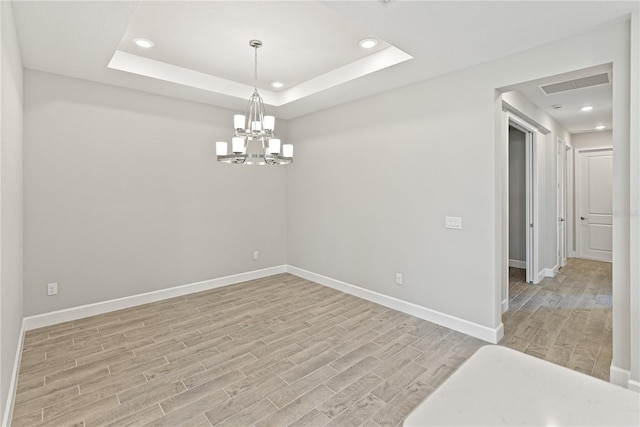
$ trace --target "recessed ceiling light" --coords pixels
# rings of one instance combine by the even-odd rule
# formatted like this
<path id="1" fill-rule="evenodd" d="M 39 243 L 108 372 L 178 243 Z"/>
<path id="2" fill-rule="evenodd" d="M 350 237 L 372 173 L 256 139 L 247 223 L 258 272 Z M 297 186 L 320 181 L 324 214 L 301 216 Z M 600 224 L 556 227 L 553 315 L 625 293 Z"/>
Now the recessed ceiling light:
<path id="1" fill-rule="evenodd" d="M 589 111 L 593 110 L 593 106 L 585 106 L 580 109 L 582 111 Z"/>
<path id="2" fill-rule="evenodd" d="M 376 46 L 378 42 L 376 39 L 372 38 L 366 38 L 359 41 L 359 46 L 363 48 L 368 49 L 372 48 Z"/>
<path id="3" fill-rule="evenodd" d="M 602 130 L 606 128 L 607 127 L 603 125 L 599 125 L 594 128 L 597 130 Z"/>
<path id="4" fill-rule="evenodd" d="M 280 81 L 273 81 L 272 83 L 271 81 L 271 86 L 275 88 L 280 88 L 284 86 L 284 83 Z"/>
<path id="5" fill-rule="evenodd" d="M 143 48 L 150 48 L 154 46 L 154 44 L 151 40 L 143 38 L 135 38 L 133 40 L 136 45 Z"/>

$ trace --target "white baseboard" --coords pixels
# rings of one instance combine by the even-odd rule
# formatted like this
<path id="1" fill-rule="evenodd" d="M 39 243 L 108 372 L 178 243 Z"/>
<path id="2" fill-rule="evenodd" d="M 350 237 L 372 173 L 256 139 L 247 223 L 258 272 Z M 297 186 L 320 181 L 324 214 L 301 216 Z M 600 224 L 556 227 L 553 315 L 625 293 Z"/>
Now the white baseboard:
<path id="1" fill-rule="evenodd" d="M 504 299 L 502 302 L 502 313 L 508 311 L 509 305 L 509 301 L 508 299 Z"/>
<path id="2" fill-rule="evenodd" d="M 354 285 L 311 272 L 287 264 L 286 271 L 289 273 L 328 287 L 350 294 L 367 300 L 405 313 L 440 325 L 463 333 L 494 344 L 498 343 L 504 334 L 503 324 L 502 323 L 496 328 L 492 328 L 485 326 L 443 313 L 389 296 Z"/>
<path id="3" fill-rule="evenodd" d="M 26 331 L 59 323 L 96 315 L 180 296 L 231 285 L 286 272 L 285 265 L 272 267 L 223 277 L 169 288 L 86 305 L 61 310 L 23 318 L 23 327 Z"/>
<path id="4" fill-rule="evenodd" d="M 19 371 L 23 346 L 25 331 L 25 322 L 23 318 L 19 340 L 17 344 L 16 353 L 14 360 L 14 364 L 8 391 L 6 405 L 5 404 L 4 414 L 1 426 L 9 426 L 12 418 L 15 398 L 16 394 Z"/>
<path id="5" fill-rule="evenodd" d="M 545 277 L 549 277 L 551 278 L 556 276 L 556 275 L 559 271 L 559 266 L 558 264 L 552 268 L 546 268 L 543 270 L 544 272 Z"/>
<path id="6" fill-rule="evenodd" d="M 628 379 L 628 389 L 635 391 L 640 393 L 640 382 L 636 381 L 630 379 L 629 381 Z"/>
<path id="7" fill-rule="evenodd" d="M 610 368 L 610 383 L 618 385 L 623 387 L 628 388 L 630 384 L 630 371 L 611 365 Z"/>
<path id="8" fill-rule="evenodd" d="M 509 259 L 508 261 L 509 267 L 517 268 L 522 269 L 526 269 L 526 261 L 516 260 Z"/>
<path id="9" fill-rule="evenodd" d="M 547 278 L 546 273 L 544 268 L 542 271 L 538 272 L 537 276 L 534 281 L 534 285 L 540 283 L 546 276 Z"/>

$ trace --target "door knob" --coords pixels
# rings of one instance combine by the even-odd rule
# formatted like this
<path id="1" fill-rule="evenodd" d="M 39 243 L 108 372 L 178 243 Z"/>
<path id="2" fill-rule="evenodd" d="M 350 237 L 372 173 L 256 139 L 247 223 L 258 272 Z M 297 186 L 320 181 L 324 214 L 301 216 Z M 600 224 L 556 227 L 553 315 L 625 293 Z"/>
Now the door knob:
<path id="1" fill-rule="evenodd" d="M 580 219 L 582 220 L 586 220 L 589 218 L 585 217 L 582 217 L 581 215 Z"/>
<path id="2" fill-rule="evenodd" d="M 566 220 L 564 218 L 560 218 L 560 222 L 564 222 Z"/>

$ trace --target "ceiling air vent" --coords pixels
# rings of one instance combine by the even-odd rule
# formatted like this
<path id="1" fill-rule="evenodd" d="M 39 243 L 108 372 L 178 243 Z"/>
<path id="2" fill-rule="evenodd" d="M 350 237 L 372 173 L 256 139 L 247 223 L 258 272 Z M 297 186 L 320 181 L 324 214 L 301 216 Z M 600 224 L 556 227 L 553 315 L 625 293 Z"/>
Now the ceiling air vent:
<path id="1" fill-rule="evenodd" d="M 589 76 L 571 80 L 540 86 L 540 89 L 547 95 L 553 94 L 561 92 L 610 83 L 608 73 L 603 73 L 595 75 Z"/>

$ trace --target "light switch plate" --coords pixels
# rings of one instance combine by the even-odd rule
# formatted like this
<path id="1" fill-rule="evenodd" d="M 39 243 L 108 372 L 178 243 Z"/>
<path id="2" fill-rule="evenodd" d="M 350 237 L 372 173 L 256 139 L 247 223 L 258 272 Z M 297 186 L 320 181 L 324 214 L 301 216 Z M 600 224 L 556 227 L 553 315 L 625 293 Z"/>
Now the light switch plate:
<path id="1" fill-rule="evenodd" d="M 47 286 L 47 294 L 48 296 L 55 295 L 58 293 L 58 283 L 49 283 Z"/>
<path id="2" fill-rule="evenodd" d="M 445 217 L 445 228 L 454 229 L 462 229 L 462 218 L 460 217 L 447 217 L 449 216 Z"/>

